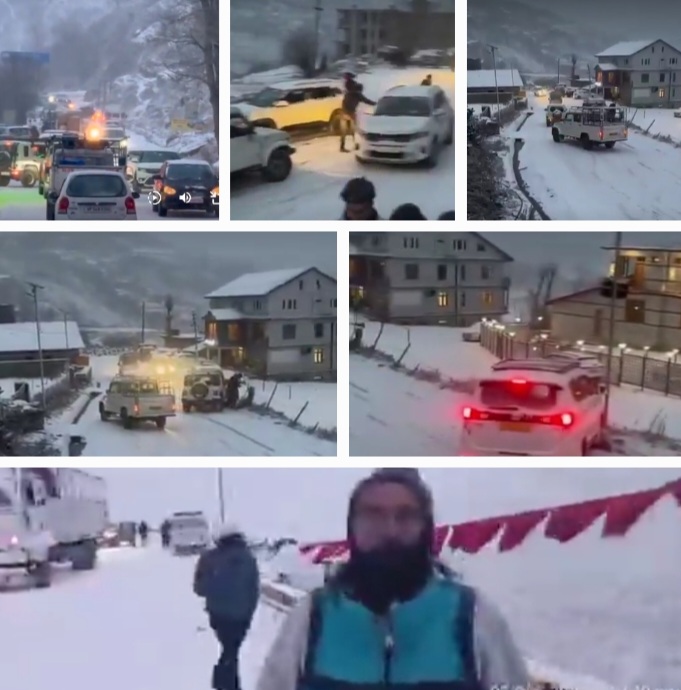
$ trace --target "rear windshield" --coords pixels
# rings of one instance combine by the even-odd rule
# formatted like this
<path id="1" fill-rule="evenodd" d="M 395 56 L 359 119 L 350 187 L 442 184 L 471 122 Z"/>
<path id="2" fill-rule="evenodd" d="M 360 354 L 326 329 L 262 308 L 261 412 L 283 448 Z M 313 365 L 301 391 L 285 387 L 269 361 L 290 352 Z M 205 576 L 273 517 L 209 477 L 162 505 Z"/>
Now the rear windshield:
<path id="1" fill-rule="evenodd" d="M 167 170 L 167 179 L 170 181 L 185 181 L 208 185 L 212 183 L 214 175 L 211 169 L 208 165 L 187 163 L 177 163 L 169 166 Z"/>
<path id="2" fill-rule="evenodd" d="M 188 517 L 187 518 L 175 519 L 172 522 L 172 529 L 195 529 L 206 528 L 207 524 L 205 520 L 198 517 L 194 518 Z"/>
<path id="3" fill-rule="evenodd" d="M 511 381 L 481 381 L 481 401 L 486 407 L 503 408 L 520 408 L 536 410 L 549 410 L 557 403 L 558 386 L 539 383 L 515 383 Z"/>
<path id="4" fill-rule="evenodd" d="M 213 374 L 194 374 L 185 376 L 185 385 L 189 387 L 197 383 L 204 382 L 211 386 L 220 386 L 222 383 L 222 378 L 220 374 L 217 373 Z"/>
<path id="5" fill-rule="evenodd" d="M 111 384 L 111 391 L 125 395 L 159 395 L 159 386 L 157 382 L 150 380 L 149 381 L 139 382 L 116 382 Z"/>
<path id="6" fill-rule="evenodd" d="M 12 506 L 12 502 L 8 494 L 6 493 L 1 489 L 0 490 L 0 508 L 5 508 L 10 507 Z"/>
<path id="7" fill-rule="evenodd" d="M 66 192 L 69 197 L 92 198 L 117 198 L 127 196 L 127 188 L 123 178 L 116 175 L 108 175 L 90 174 L 75 176 L 69 183 Z"/>

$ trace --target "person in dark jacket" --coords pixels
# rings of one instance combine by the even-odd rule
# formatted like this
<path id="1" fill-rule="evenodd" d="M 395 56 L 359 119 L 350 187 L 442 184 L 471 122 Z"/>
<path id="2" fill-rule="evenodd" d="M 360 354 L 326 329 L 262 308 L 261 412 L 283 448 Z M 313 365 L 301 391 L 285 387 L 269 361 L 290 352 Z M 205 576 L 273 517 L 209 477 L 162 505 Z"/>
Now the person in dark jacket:
<path id="1" fill-rule="evenodd" d="M 423 86 L 431 86 L 433 82 L 432 81 L 432 75 L 428 74 L 421 82 L 422 87 Z"/>
<path id="2" fill-rule="evenodd" d="M 142 545 L 142 546 L 146 546 L 148 539 L 149 533 L 149 529 L 148 524 L 144 521 L 140 521 L 138 528 L 138 532 Z"/>
<path id="3" fill-rule="evenodd" d="M 217 690 L 241 690 L 238 666 L 240 648 L 250 627 L 258 603 L 260 587 L 259 569 L 255 558 L 238 526 L 228 523 L 217 527 L 214 533 L 215 547 L 203 553 L 197 563 L 194 580 L 194 593 L 204 599 L 210 625 L 222 649 L 219 659 L 213 670 L 212 689 Z"/>
<path id="4" fill-rule="evenodd" d="M 417 205 L 412 203 L 406 203 L 395 208 L 390 217 L 390 220 L 427 220 Z"/>
<path id="5" fill-rule="evenodd" d="M 171 528 L 170 521 L 166 519 L 162 523 L 160 528 L 161 538 L 163 548 L 169 547 L 170 543 L 170 536 Z"/>
<path id="6" fill-rule="evenodd" d="M 226 390 L 226 403 L 227 407 L 234 408 L 236 407 L 239 399 L 239 389 L 242 378 L 242 374 L 237 372 L 228 379 Z"/>
<path id="7" fill-rule="evenodd" d="M 340 152 L 349 152 L 345 147 L 346 137 L 351 133 L 353 141 L 353 150 L 357 148 L 355 138 L 357 110 L 360 103 L 364 103 L 370 105 L 376 105 L 375 102 L 365 97 L 363 93 L 363 86 L 352 79 L 344 95 L 342 103 L 342 113 L 340 127 Z"/>
<path id="8" fill-rule="evenodd" d="M 376 191 L 372 182 L 364 177 L 349 179 L 341 193 L 341 197 L 345 204 L 345 208 L 340 220 L 381 220 L 374 206 Z"/>

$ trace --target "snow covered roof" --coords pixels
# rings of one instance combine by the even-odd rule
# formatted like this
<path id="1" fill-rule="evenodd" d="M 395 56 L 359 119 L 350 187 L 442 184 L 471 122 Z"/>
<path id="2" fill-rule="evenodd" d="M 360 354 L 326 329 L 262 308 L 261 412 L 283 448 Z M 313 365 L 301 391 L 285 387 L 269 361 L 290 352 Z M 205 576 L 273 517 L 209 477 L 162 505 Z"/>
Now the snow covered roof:
<path id="1" fill-rule="evenodd" d="M 617 43 L 596 54 L 597 57 L 615 57 L 620 56 L 625 57 L 633 55 L 641 51 L 652 44 L 661 39 L 650 40 L 626 41 Z"/>
<path id="2" fill-rule="evenodd" d="M 467 88 L 495 88 L 495 70 L 471 70 L 467 72 Z M 522 88 L 524 84 L 522 77 L 517 69 L 496 69 L 496 82 L 499 88 L 518 87 Z"/>
<path id="3" fill-rule="evenodd" d="M 211 309 L 208 313 L 213 316 L 216 321 L 221 321 L 240 320 L 244 318 L 244 316 L 239 310 L 233 309 L 225 308 L 227 309 Z"/>
<path id="4" fill-rule="evenodd" d="M 618 67 L 612 63 L 603 62 L 599 62 L 597 66 L 601 68 L 601 70 L 607 71 L 616 70 L 618 69 Z"/>
<path id="5" fill-rule="evenodd" d="M 68 350 L 80 349 L 85 347 L 78 324 L 72 321 L 67 322 L 66 329 L 63 321 L 55 321 L 53 322 L 41 322 L 40 327 L 41 347 L 45 351 L 67 350 L 66 335 L 68 333 Z M 37 328 L 34 322 L 0 324 L 0 352 L 38 352 Z"/>
<path id="6" fill-rule="evenodd" d="M 205 297 L 209 298 L 259 296 L 267 295 L 277 288 L 316 268 L 308 267 L 259 272 L 247 273 L 219 288 Z"/>

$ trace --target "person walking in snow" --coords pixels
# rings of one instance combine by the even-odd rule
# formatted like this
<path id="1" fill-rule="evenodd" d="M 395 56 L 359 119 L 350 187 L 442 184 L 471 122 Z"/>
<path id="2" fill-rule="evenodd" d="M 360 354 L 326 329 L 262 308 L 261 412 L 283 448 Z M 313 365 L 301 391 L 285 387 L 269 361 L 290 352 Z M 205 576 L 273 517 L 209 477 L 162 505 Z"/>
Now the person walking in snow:
<path id="1" fill-rule="evenodd" d="M 161 540 L 163 548 L 168 548 L 170 544 L 170 540 L 171 526 L 170 522 L 167 518 L 161 525 L 160 530 L 161 536 Z"/>
<path id="2" fill-rule="evenodd" d="M 217 525 L 214 534 L 215 546 L 201 555 L 197 564 L 194 579 L 194 593 L 204 599 L 210 625 L 221 647 L 221 654 L 213 671 L 212 686 L 213 690 L 241 690 L 238 665 L 240 649 L 250 627 L 257 605 L 260 589 L 260 579 L 257 561 L 238 526 L 232 523 Z"/>
<path id="3" fill-rule="evenodd" d="M 340 125 L 340 152 L 349 152 L 345 147 L 346 136 L 351 135 L 353 140 L 353 150 L 357 149 L 355 135 L 356 129 L 357 109 L 360 103 L 371 105 L 377 104 L 363 95 L 363 86 L 353 79 L 346 80 L 346 90 L 343 98 L 341 107 L 342 111 Z"/>
<path id="4" fill-rule="evenodd" d="M 144 521 L 140 521 L 138 528 L 138 532 L 141 542 L 142 546 L 146 546 L 147 544 L 149 533 L 149 529 L 148 524 Z"/>
<path id="5" fill-rule="evenodd" d="M 439 564 L 433 553 L 435 528 L 432 495 L 416 470 L 378 470 L 357 485 L 350 498 L 347 519 L 349 559 L 328 582 L 302 600 L 286 618 L 266 658 L 256 690 L 298 690 L 302 688 L 358 690 L 371 687 L 438 688 L 453 690 L 492 690 L 496 688 L 528 688 L 531 684 L 527 668 L 500 613 L 475 589 L 463 583 L 457 575 Z"/>

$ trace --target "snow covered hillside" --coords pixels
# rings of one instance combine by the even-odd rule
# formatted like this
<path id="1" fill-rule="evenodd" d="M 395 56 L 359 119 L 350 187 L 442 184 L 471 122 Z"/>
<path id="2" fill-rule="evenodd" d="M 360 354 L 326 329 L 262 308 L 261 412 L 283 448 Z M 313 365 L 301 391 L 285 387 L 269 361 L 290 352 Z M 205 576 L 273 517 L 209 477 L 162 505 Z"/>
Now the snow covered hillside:
<path id="1" fill-rule="evenodd" d="M 248 233 L 211 233 L 194 231 L 175 233 L 37 233 L 3 232 L 0 236 L 0 276 L 9 276 L 0 280 L 0 303 L 13 303 L 20 307 L 20 316 L 25 320 L 33 319 L 33 305 L 26 295 L 25 280 L 34 280 L 46 287 L 40 301 L 46 309 L 52 307 L 55 319 L 63 318 L 55 309 L 67 310 L 71 318 L 86 326 L 141 326 L 141 301 L 147 300 L 149 328 L 163 328 L 164 310 L 162 305 L 167 293 L 174 296 L 178 317 L 186 329 L 191 323 L 191 311 L 196 309 L 201 317 L 207 312 L 207 304 L 204 295 L 242 273 L 310 263 L 333 275 L 336 271 L 336 241 L 333 235 L 322 233 L 307 233 L 303 236 L 260 236 L 261 241 L 266 241 L 271 253 L 257 253 Z"/>
<path id="2" fill-rule="evenodd" d="M 469 343 L 462 340 L 462 329 L 423 326 L 409 328 L 411 347 L 402 361 L 405 371 L 396 371 L 383 362 L 353 354 L 350 363 L 350 455 L 391 456 L 448 456 L 457 454 L 462 421 L 461 410 L 468 400 L 467 393 L 474 379 L 488 372 L 496 358 L 477 343 Z M 612 436 L 627 455 L 678 455 L 677 443 L 656 443 L 645 438 L 644 432 L 650 429 L 656 419 L 664 419 L 667 435 L 673 439 L 681 439 L 681 400 L 648 391 L 643 392 L 623 386 L 614 389 L 612 400 L 612 424 L 620 430 Z M 379 350 L 397 359 L 408 345 L 407 328 L 386 323 L 376 346 Z M 364 345 L 371 347 L 379 335 L 380 323 L 366 322 Z M 407 376 L 405 372 L 417 368 L 421 373 L 418 378 Z M 440 386 L 436 380 L 440 377 L 451 380 L 447 387 Z M 432 382 L 426 380 L 429 371 L 434 372 L 431 376 Z"/>
<path id="3" fill-rule="evenodd" d="M 514 551 L 499 554 L 492 545 L 476 555 L 454 557 L 451 562 L 471 584 L 481 588 L 501 607 L 536 673 L 575 690 L 608 690 L 626 687 L 674 688 L 681 664 L 677 643 L 681 602 L 676 545 L 681 537 L 679 507 L 671 497 L 647 512 L 624 538 L 598 539 L 599 524 L 569 543 L 561 544 L 535 534 Z M 218 650 L 199 601 L 190 590 L 194 559 L 174 558 L 153 544 L 146 548 L 101 551 L 98 569 L 84 573 L 61 572 L 49 591 L 0 591 L 0 660 L 6 684 L 26 690 L 41 690 L 66 677 L 72 690 L 85 690 L 95 679 L 100 690 L 143 687 L 176 690 L 207 687 Z M 427 469 L 421 472 L 433 490 L 438 522 L 458 522 L 656 487 L 679 478 L 681 471 L 644 468 L 635 470 Z M 238 520 L 248 535 L 257 538 L 293 537 L 303 541 L 344 538 L 349 491 L 367 471 L 354 469 L 223 469 L 228 518 Z M 212 469 L 135 469 L 94 469 L 107 481 L 113 519 L 144 519 L 155 525 L 174 510 L 204 510 L 212 519 L 217 513 L 217 471 Z M 241 653 L 243 690 L 253 690 L 263 661 L 282 620 L 282 614 L 262 603 Z M 312 584 L 313 565 L 290 552 L 277 563 L 262 564 L 264 573 L 285 570 L 301 588 Z M 293 495 L 305 495 L 305 501 L 291 501 Z M 172 649 L 173 663 L 159 662 L 167 657 Z M 74 656 L 78 663 L 78 674 L 73 674 Z"/>

